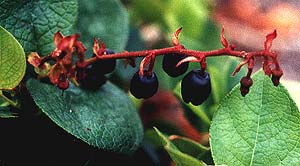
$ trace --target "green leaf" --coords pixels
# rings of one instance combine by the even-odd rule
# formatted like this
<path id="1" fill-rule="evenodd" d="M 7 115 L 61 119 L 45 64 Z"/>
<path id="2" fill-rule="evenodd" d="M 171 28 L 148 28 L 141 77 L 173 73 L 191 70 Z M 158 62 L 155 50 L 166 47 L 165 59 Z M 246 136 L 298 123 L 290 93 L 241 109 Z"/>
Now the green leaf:
<path id="1" fill-rule="evenodd" d="M 155 130 L 161 142 L 165 149 L 169 154 L 172 159 L 176 164 L 176 166 L 203 166 L 207 165 L 205 163 L 190 155 L 185 153 L 181 152 L 182 151 L 178 148 L 164 135 L 156 128 L 154 127 Z M 185 143 L 187 143 L 186 141 Z"/>
<path id="2" fill-rule="evenodd" d="M 201 159 L 202 156 L 208 151 L 209 151 L 209 148 L 204 146 L 201 144 L 186 137 L 184 137 L 176 135 L 171 135 L 169 138 L 172 143 L 179 149 L 180 149 L 182 153 L 188 154 L 194 157 L 194 158 Z"/>
<path id="3" fill-rule="evenodd" d="M 213 119 L 212 125 L 210 129 L 210 143 L 215 164 L 240 165 L 300 165 L 300 113 L 294 102 L 285 88 L 281 84 L 277 87 L 273 86 L 270 78 L 261 71 L 253 76 L 253 85 L 250 89 L 249 94 L 245 97 L 241 96 L 238 84 L 221 103 Z"/>
<path id="4" fill-rule="evenodd" d="M 130 9 L 129 11 L 132 22 L 143 22 L 147 23 L 152 22 L 163 22 L 163 18 L 162 16 L 166 7 L 167 3 L 168 4 L 166 1 L 162 1 L 144 0 L 142 1 L 138 0 L 132 0 L 130 3 Z"/>
<path id="5" fill-rule="evenodd" d="M 80 88 L 72 86 L 62 94 L 61 90 L 52 85 L 46 84 L 33 79 L 30 79 L 27 83 L 27 87 L 31 94 L 35 102 L 40 109 L 58 125 L 68 132 L 91 145 L 106 150 L 129 154 L 135 151 L 139 147 L 143 137 L 143 130 L 142 125 L 136 110 L 126 94 L 114 85 L 109 82 L 105 84 L 97 91 L 89 91 L 81 90 Z"/>
<path id="6" fill-rule="evenodd" d="M 9 102 L 8 102 L 1 97 L 0 98 L 0 108 L 3 107 L 8 107 L 10 105 Z M 1 91 L 0 94 L 2 93 Z"/>
<path id="7" fill-rule="evenodd" d="M 2 91 L 0 91 L 0 114 L 0 118 L 14 118 L 18 117 L 17 114 L 12 112 L 11 110 L 10 103 L 3 98 L 3 96 L 2 97 L 1 95 L 3 95 L 2 93 Z"/>
<path id="8" fill-rule="evenodd" d="M 184 28 L 181 34 L 181 36 L 189 37 L 189 38 L 193 39 L 197 39 L 201 38 L 204 34 L 203 31 L 205 31 L 205 25 L 209 19 L 209 15 L 208 4 L 205 0 L 201 1 L 177 1 L 175 4 L 174 1 L 169 1 L 169 2 L 164 10 L 165 11 L 163 16 L 166 23 L 168 27 L 169 33 L 173 34 L 175 30 L 181 27 L 183 27 Z"/>
<path id="9" fill-rule="evenodd" d="M 11 112 L 10 107 L 4 107 L 0 106 L 0 118 L 14 118 L 18 117 L 15 113 Z"/>
<path id="10" fill-rule="evenodd" d="M 0 90 L 3 89 L 12 89 L 16 87 L 20 82 L 23 78 L 25 73 L 26 67 L 26 60 L 24 51 L 22 47 L 18 42 L 10 33 L 0 26 L 0 79 Z"/>
<path id="11" fill-rule="evenodd" d="M 111 49 L 117 52 L 123 51 L 126 45 L 128 38 L 129 30 L 129 26 L 128 15 L 125 9 L 119 1 L 115 0 L 89 0 L 88 2 L 84 0 L 79 0 L 79 12 L 78 21 L 76 26 L 78 30 L 81 35 L 80 39 L 81 39 L 90 51 L 93 41 L 93 37 L 99 38 L 105 43 L 106 47 Z"/>
<path id="12" fill-rule="evenodd" d="M 212 22 L 209 17 L 210 13 L 210 7 L 209 3 L 205 0 L 201 1 L 188 1 L 184 0 L 175 2 L 170 0 L 166 1 L 161 1 L 145 0 L 141 1 L 137 0 L 132 0 L 130 7 L 130 14 L 132 22 L 135 22 L 142 25 L 152 23 L 159 24 L 162 31 L 167 33 L 170 38 L 173 34 L 178 28 L 183 27 L 183 29 L 179 37 L 181 42 L 186 48 L 193 49 L 203 49 L 203 45 L 211 45 L 211 41 L 213 40 L 216 35 L 214 26 L 210 26 Z"/>
<path id="13" fill-rule="evenodd" d="M 9 0 L 5 0 L 0 3 L 0 24 L 13 34 L 16 38 L 21 44 L 24 48 L 26 54 L 33 51 L 37 52 L 42 55 L 48 54 L 52 51 L 54 47 L 53 40 L 54 33 L 59 30 L 64 34 L 68 35 L 72 29 L 77 17 L 77 0 L 64 0 L 60 1 L 56 0 L 47 0 L 25 1 L 19 0 L 13 1 Z"/>

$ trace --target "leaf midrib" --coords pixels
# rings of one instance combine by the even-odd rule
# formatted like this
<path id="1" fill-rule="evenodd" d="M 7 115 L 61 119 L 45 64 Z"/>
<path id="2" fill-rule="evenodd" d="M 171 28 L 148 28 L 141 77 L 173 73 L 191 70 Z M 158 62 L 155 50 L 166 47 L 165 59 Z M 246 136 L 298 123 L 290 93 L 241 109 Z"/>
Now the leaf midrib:
<path id="1" fill-rule="evenodd" d="M 260 126 L 260 112 L 262 111 L 259 111 L 257 115 L 258 119 L 256 131 L 256 133 L 254 145 L 252 152 L 250 164 L 249 166 L 252 166 L 253 164 L 255 153 L 257 143 L 258 139 L 258 135 Z M 263 81 L 262 84 L 261 93 L 262 91 L 261 95 L 260 100 L 261 98 L 261 103 L 259 108 L 261 108 L 258 110 L 262 110 L 263 104 L 263 99 L 262 101 L 264 94 L 263 95 L 264 91 L 264 80 L 263 79 L 259 81 L 261 82 L 262 81 Z"/>

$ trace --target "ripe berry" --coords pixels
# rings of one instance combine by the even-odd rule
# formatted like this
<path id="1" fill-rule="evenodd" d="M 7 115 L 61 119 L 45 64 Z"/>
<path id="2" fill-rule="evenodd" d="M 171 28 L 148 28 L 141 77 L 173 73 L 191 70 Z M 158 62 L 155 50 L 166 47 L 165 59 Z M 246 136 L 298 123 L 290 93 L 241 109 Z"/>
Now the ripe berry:
<path id="1" fill-rule="evenodd" d="M 181 94 L 184 101 L 184 102 L 188 103 L 190 102 L 194 105 L 199 105 L 201 104 L 207 99 L 211 92 L 211 83 L 209 74 L 206 72 L 204 72 L 199 69 L 195 70 L 193 70 L 188 73 L 183 79 L 181 85 Z"/>
<path id="2" fill-rule="evenodd" d="M 94 69 L 93 64 L 86 69 L 84 79 L 82 79 L 78 80 L 79 83 L 81 88 L 88 90 L 96 90 L 104 84 L 107 80 L 107 79 L 104 74 Z"/>
<path id="3" fill-rule="evenodd" d="M 116 60 L 114 59 L 109 59 L 107 60 L 99 60 L 89 66 L 85 69 L 78 70 L 77 74 L 77 78 L 81 88 L 88 90 L 96 90 L 100 87 L 105 83 L 106 83 L 107 79 L 104 74 L 106 74 L 112 72 L 115 68 L 116 64 Z M 106 49 L 105 54 L 114 54 L 114 52 L 112 50 L 108 49 Z"/>
<path id="4" fill-rule="evenodd" d="M 144 75 L 142 76 L 139 75 L 139 71 L 136 72 L 132 78 L 130 84 L 130 91 L 132 95 L 139 99 L 142 98 L 146 99 L 151 97 L 157 92 L 158 88 L 158 80 L 156 75 L 153 71 L 152 74 L 153 75 L 149 76 L 147 74 L 147 70 L 144 70 Z"/>
<path id="5" fill-rule="evenodd" d="M 116 65 L 116 59 L 106 59 L 104 60 L 99 60 L 93 64 L 94 68 L 99 72 L 102 72 L 104 74 L 110 73 L 115 69 Z M 115 53 L 112 50 L 108 49 L 106 49 L 105 53 L 106 55 L 113 54 Z"/>
<path id="6" fill-rule="evenodd" d="M 179 54 L 171 54 L 173 53 L 164 55 L 163 60 L 163 69 L 168 75 L 172 77 L 176 77 L 186 72 L 188 68 L 189 64 L 190 63 L 186 62 L 177 67 L 176 68 L 177 63 L 186 57 L 185 55 Z"/>

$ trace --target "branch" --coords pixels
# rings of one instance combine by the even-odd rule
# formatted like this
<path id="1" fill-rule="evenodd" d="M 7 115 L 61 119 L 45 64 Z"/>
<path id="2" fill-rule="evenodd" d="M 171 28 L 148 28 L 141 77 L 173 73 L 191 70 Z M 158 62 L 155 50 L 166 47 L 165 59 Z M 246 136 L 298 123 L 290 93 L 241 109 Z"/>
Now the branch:
<path id="1" fill-rule="evenodd" d="M 111 59 L 119 59 L 130 60 L 132 63 L 136 57 L 144 57 L 140 65 L 139 75 L 144 75 L 144 68 L 148 65 L 147 75 L 151 75 L 153 67 L 155 62 L 156 56 L 164 55 L 168 54 L 181 55 L 187 56 L 176 64 L 177 67 L 186 62 L 197 62 L 201 64 L 201 70 L 206 71 L 206 58 L 218 56 L 231 56 L 243 59 L 243 61 L 237 66 L 232 75 L 235 75 L 244 65 L 248 65 L 248 72 L 246 77 L 250 79 L 254 65 L 254 59 L 257 57 L 263 57 L 264 61 L 262 66 L 265 74 L 269 76 L 272 74 L 272 80 L 275 86 L 279 85 L 279 80 L 283 73 L 281 68 L 277 59 L 277 53 L 271 51 L 272 42 L 277 36 L 276 30 L 266 36 L 266 39 L 264 43 L 264 50 L 247 52 L 243 50 L 235 50 L 235 45 L 229 43 L 224 34 L 224 27 L 221 28 L 220 41 L 224 48 L 208 51 L 202 51 L 186 49 L 183 45 L 180 44 L 179 35 L 182 30 L 182 28 L 177 29 L 172 36 L 172 42 L 173 46 L 164 48 L 129 52 L 127 51 L 106 55 L 106 47 L 104 43 L 94 39 L 93 50 L 95 56 L 85 60 L 85 53 L 86 49 L 78 39 L 79 35 L 64 36 L 58 32 L 55 35 L 55 45 L 57 46 L 53 52 L 48 56 L 39 59 L 39 55 L 35 55 L 29 62 L 36 67 L 42 66 L 43 63 L 49 60 L 55 60 L 58 65 L 66 66 L 63 71 L 49 70 L 54 72 L 63 74 L 69 77 L 75 77 L 73 73 L 85 71 L 83 69 L 96 62 Z M 78 60 L 74 65 L 71 60 L 73 53 L 77 54 Z M 54 78 L 51 80 L 59 80 L 59 78 Z M 52 82 L 57 85 L 59 82 Z M 53 76 L 53 72 L 48 74 Z M 274 65 L 274 69 L 270 68 Z M 63 56 L 62 53 L 66 53 Z"/>

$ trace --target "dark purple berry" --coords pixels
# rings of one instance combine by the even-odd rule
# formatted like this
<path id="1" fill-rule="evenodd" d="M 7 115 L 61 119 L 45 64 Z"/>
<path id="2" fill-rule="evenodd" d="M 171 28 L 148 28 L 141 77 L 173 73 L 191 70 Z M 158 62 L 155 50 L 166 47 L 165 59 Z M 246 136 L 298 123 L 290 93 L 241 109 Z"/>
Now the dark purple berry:
<path id="1" fill-rule="evenodd" d="M 179 62 L 187 56 L 179 54 L 173 54 L 171 53 L 169 54 L 164 55 L 162 65 L 163 69 L 168 75 L 172 77 L 176 77 L 186 72 L 188 68 L 189 64 L 190 63 L 186 62 L 177 67 L 176 66 L 178 62 Z"/>
<path id="2" fill-rule="evenodd" d="M 211 92 L 211 83 L 209 74 L 200 70 L 191 70 L 183 79 L 181 85 L 181 94 L 184 101 L 184 102 L 188 103 L 190 102 L 194 105 L 199 105 L 201 104 L 207 99 Z"/>
<path id="3" fill-rule="evenodd" d="M 110 73 L 115 70 L 116 64 L 116 59 L 106 59 L 104 60 L 99 60 L 94 63 L 93 66 L 97 71 L 102 73 L 105 74 Z M 108 55 L 110 54 L 114 54 L 114 52 L 112 50 L 108 49 L 107 48 L 104 54 Z"/>
<path id="4" fill-rule="evenodd" d="M 110 59 L 106 60 L 101 60 L 97 61 L 86 68 L 80 69 L 78 70 L 77 74 L 77 78 L 81 88 L 88 90 L 96 90 L 101 87 L 105 82 L 106 84 L 107 78 L 105 77 L 105 73 L 106 74 L 113 71 L 116 65 L 116 60 L 114 59 Z M 114 52 L 112 50 L 108 49 L 107 48 L 105 54 L 113 54 Z"/>
<path id="5" fill-rule="evenodd" d="M 112 50 L 107 48 L 106 51 L 105 55 L 106 54 L 114 54 L 114 50 L 113 52 Z"/>
<path id="6" fill-rule="evenodd" d="M 149 76 L 147 74 L 147 70 L 144 70 L 144 75 L 142 76 L 139 75 L 139 71 L 136 72 L 132 78 L 130 84 L 130 91 L 132 95 L 139 99 L 143 98 L 146 99 L 151 97 L 157 92 L 158 88 L 158 80 L 156 75 L 153 71 L 152 74 L 153 75 Z"/>
<path id="7" fill-rule="evenodd" d="M 107 79 L 103 73 L 97 71 L 91 66 L 86 69 L 84 79 L 82 79 L 78 80 L 79 83 L 81 88 L 88 90 L 96 90 L 101 87 L 105 82 L 106 84 Z"/>

